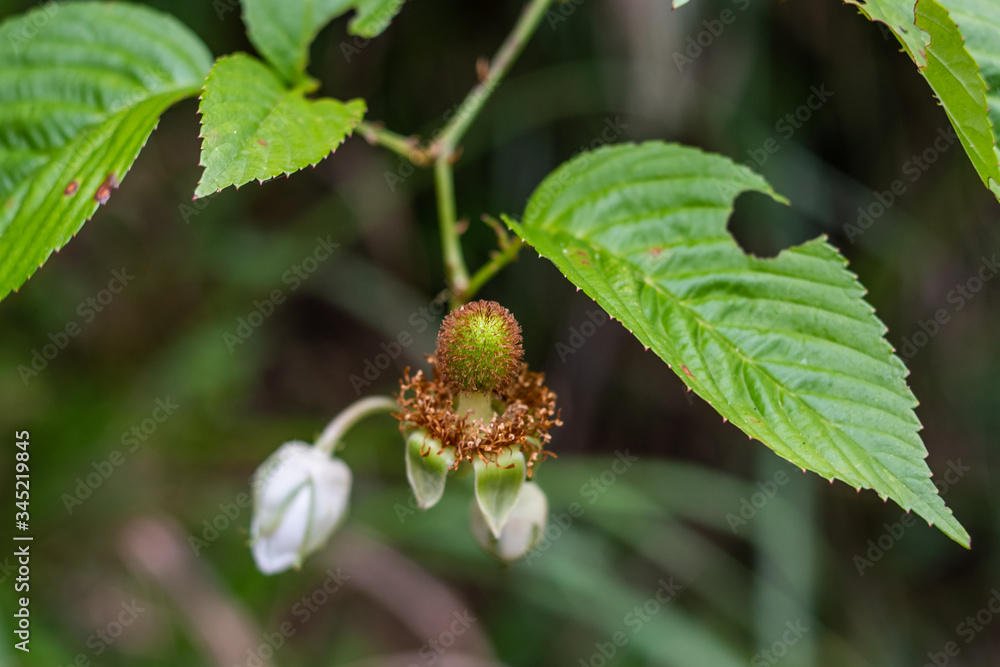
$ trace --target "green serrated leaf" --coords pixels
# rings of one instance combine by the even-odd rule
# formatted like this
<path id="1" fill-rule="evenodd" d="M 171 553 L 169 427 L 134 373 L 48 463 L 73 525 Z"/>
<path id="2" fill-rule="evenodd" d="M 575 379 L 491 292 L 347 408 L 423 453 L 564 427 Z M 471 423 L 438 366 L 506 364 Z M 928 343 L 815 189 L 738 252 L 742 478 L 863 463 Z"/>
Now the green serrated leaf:
<path id="1" fill-rule="evenodd" d="M 520 449 L 514 450 L 508 449 L 498 456 L 495 463 L 488 463 L 478 458 L 473 459 L 475 474 L 475 498 L 486 522 L 494 537 L 499 538 L 503 529 L 515 506 L 525 478 L 526 467 L 524 454 Z"/>
<path id="2" fill-rule="evenodd" d="M 920 0 L 916 3 L 912 0 L 845 0 L 857 5 L 868 19 L 884 22 L 898 38 L 938 97 L 970 159 L 986 186 L 1000 199 L 1000 151 L 997 147 L 1000 132 L 1000 4 L 986 0 Z"/>
<path id="3" fill-rule="evenodd" d="M 308 85 L 289 90 L 271 67 L 246 54 L 239 53 L 219 59 L 208 76 L 199 109 L 202 116 L 202 143 L 201 162 L 205 169 L 195 192 L 195 197 L 202 197 L 232 185 L 239 186 L 252 180 L 262 181 L 316 164 L 339 146 L 362 119 L 366 110 L 365 101 L 358 99 L 345 103 L 329 98 L 310 100 L 305 97 Z"/>
<path id="4" fill-rule="evenodd" d="M 921 67 L 926 66 L 925 50 L 930 40 L 929 34 L 915 26 L 915 0 L 843 0 L 847 3 L 858 6 L 862 14 L 872 21 L 879 21 L 888 26 L 900 41 L 906 53 Z"/>
<path id="5" fill-rule="evenodd" d="M 964 40 L 965 48 L 979 66 L 979 72 L 987 87 L 986 103 L 989 109 L 989 116 L 994 135 L 1000 136 L 1000 4 L 991 0 L 941 0 L 950 15 L 951 20 L 955 22 Z"/>
<path id="6" fill-rule="evenodd" d="M 921 426 L 913 411 L 916 401 L 905 381 L 907 369 L 884 338 L 885 328 L 863 298 L 865 292 L 835 248 L 820 238 L 786 250 L 773 259 L 745 255 L 725 228 L 736 197 L 740 192 L 757 191 L 781 200 L 760 176 L 726 158 L 679 145 L 653 142 L 606 147 L 577 157 L 557 169 L 534 191 L 521 224 L 505 218 L 507 224 L 667 363 L 684 382 L 728 420 L 799 467 L 876 492 L 916 512 L 964 546 L 970 538 L 940 498 L 924 459 L 927 453 L 917 433 Z"/>
<path id="7" fill-rule="evenodd" d="M 294 83 L 302 79 L 309 59 L 309 47 L 321 29 L 331 20 L 352 10 L 356 11 L 348 25 L 349 34 L 370 38 L 382 33 L 402 7 L 404 0 L 242 0 L 249 38 L 256 48 L 281 74 L 288 81 Z"/>
<path id="8" fill-rule="evenodd" d="M 975 82 L 975 117 L 977 121 L 976 131 L 984 134 L 988 125 L 992 138 L 992 146 L 984 138 L 977 141 L 976 148 L 985 164 L 982 168 L 977 165 L 979 172 L 995 195 L 1000 199 L 1000 172 L 997 167 L 1000 157 L 1000 79 L 1000 4 L 986 0 L 942 0 L 942 4 L 950 14 L 950 21 L 947 25 L 953 50 L 958 39 L 962 41 L 963 51 L 971 57 L 977 67 L 979 76 L 986 87 L 985 102 L 979 97 L 979 84 Z M 951 31 L 952 22 L 957 24 L 958 34 L 957 39 Z M 984 105 L 987 112 L 986 124 L 982 122 L 981 116 Z M 949 116 L 958 115 L 949 109 Z M 918 25 L 925 27 L 918 17 Z M 992 148 L 992 153 L 988 150 L 988 146 Z"/>
<path id="9" fill-rule="evenodd" d="M 211 55 L 201 41 L 183 25 L 166 14 L 137 5 L 77 2 L 48 4 L 0 23 L 0 174 L 0 299 L 21 286 L 48 257 L 67 243 L 121 182 L 166 108 L 182 98 L 196 94 L 211 65 Z"/>

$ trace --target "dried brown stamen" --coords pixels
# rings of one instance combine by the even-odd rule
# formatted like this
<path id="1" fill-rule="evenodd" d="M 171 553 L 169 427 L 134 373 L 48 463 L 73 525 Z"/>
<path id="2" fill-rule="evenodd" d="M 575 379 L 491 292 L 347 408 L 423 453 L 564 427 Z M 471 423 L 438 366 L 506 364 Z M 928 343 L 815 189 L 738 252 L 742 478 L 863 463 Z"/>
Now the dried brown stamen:
<path id="1" fill-rule="evenodd" d="M 439 441 L 442 447 L 454 447 L 456 468 L 462 460 L 471 461 L 476 458 L 496 465 L 497 457 L 508 447 L 517 447 L 525 454 L 527 475 L 531 476 L 534 465 L 555 454 L 544 448 L 550 440 L 549 429 L 562 424 L 556 409 L 556 395 L 543 384 L 544 374 L 529 371 L 524 363 L 514 380 L 500 395 L 498 401 L 504 405 L 489 421 L 471 418 L 469 414 L 460 414 L 455 410 L 456 392 L 440 380 L 434 358 L 428 357 L 435 369 L 435 377 L 431 381 L 421 370 L 413 375 L 406 368 L 397 399 L 401 408 L 397 416 L 402 431 L 420 427 L 426 430 L 429 438 Z"/>

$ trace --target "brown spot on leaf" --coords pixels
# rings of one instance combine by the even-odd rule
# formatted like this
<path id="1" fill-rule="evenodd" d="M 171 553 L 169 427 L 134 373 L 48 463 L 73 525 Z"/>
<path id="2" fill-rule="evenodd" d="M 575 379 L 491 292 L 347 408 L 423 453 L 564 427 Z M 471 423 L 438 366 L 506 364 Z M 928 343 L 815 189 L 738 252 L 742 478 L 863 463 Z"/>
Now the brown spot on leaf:
<path id="1" fill-rule="evenodd" d="M 63 192 L 64 196 L 68 196 L 72 195 L 78 191 L 79 187 L 79 181 L 73 180 L 66 186 Z"/>
<path id="2" fill-rule="evenodd" d="M 258 139 L 257 142 L 258 143 L 263 146 L 267 146 L 268 145 L 266 141 L 262 139 Z"/>
<path id="3" fill-rule="evenodd" d="M 686 365 L 682 365 L 682 369 L 685 374 L 686 375 L 691 378 L 694 379 L 693 375 Z"/>
<path id="4" fill-rule="evenodd" d="M 112 190 L 118 187 L 117 179 L 113 173 L 109 173 L 98 188 L 93 197 L 95 201 L 102 205 L 106 203 L 110 197 Z"/>

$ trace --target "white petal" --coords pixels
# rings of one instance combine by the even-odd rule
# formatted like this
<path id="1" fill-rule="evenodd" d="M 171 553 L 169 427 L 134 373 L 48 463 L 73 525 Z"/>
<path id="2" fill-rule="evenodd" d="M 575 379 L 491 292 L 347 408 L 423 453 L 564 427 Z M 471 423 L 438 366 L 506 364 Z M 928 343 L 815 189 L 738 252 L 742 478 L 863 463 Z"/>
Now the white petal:
<path id="1" fill-rule="evenodd" d="M 328 540 L 330 535 L 346 514 L 352 480 L 350 469 L 342 460 L 327 457 L 323 465 L 314 469 L 315 476 L 313 489 L 315 494 L 315 500 L 310 528 L 303 550 L 303 557 L 323 546 Z"/>
<path id="2" fill-rule="evenodd" d="M 275 531 L 265 535 L 258 535 L 252 546 L 252 553 L 259 570 L 265 574 L 272 574 L 300 565 L 303 555 L 300 551 L 308 529 L 309 507 L 312 497 L 312 492 L 305 489 L 297 493 L 288 505 L 288 509 Z"/>

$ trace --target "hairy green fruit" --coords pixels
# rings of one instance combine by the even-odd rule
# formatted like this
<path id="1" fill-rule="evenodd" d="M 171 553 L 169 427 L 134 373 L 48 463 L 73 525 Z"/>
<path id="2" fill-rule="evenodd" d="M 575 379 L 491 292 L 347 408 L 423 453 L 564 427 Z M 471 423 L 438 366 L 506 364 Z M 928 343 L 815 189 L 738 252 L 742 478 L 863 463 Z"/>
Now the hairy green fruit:
<path id="1" fill-rule="evenodd" d="M 523 358 L 520 327 L 509 311 L 495 302 L 482 300 L 467 304 L 455 310 L 446 317 L 439 332 L 436 359 L 443 382 L 459 392 L 494 394 L 501 392 L 511 385 L 517 377 Z"/>

